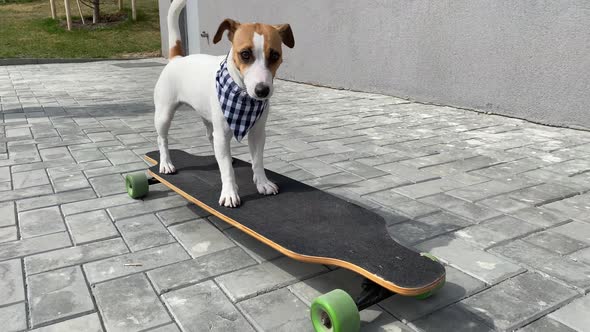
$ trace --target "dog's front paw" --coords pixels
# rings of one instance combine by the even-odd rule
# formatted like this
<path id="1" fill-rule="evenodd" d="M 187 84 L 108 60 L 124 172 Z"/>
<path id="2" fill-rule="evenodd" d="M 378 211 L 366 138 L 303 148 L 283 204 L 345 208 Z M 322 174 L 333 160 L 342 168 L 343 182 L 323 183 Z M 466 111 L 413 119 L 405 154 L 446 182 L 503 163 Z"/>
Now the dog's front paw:
<path id="1" fill-rule="evenodd" d="M 266 178 L 266 176 L 260 177 L 255 176 L 254 178 L 254 182 L 256 185 L 257 189 L 259 193 L 265 195 L 269 195 L 273 194 L 274 195 L 278 194 L 279 190 L 278 186 L 277 185 Z"/>
<path id="2" fill-rule="evenodd" d="M 230 207 L 235 207 L 239 206 L 241 202 L 239 196 L 237 192 L 237 186 L 224 186 L 221 193 L 219 201 L 219 205 L 221 206 Z"/>
<path id="3" fill-rule="evenodd" d="M 160 161 L 159 170 L 160 173 L 163 174 L 171 174 L 176 172 L 176 170 L 173 164 L 169 161 Z"/>

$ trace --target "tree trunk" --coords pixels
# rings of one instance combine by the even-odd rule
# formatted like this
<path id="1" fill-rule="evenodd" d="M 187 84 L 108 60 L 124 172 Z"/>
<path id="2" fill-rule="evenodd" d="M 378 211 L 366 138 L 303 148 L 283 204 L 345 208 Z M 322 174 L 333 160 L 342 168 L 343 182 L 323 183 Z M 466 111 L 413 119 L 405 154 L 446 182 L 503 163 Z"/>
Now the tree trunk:
<path id="1" fill-rule="evenodd" d="M 100 18 L 100 0 L 93 0 L 93 24 L 95 24 L 99 22 Z"/>

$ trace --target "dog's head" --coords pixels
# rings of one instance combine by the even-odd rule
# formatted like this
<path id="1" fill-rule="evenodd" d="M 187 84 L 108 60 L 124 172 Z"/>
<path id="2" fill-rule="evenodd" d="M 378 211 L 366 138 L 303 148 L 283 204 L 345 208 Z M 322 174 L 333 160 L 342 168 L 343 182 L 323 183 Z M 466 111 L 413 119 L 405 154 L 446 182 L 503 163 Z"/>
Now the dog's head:
<path id="1" fill-rule="evenodd" d="M 289 24 L 271 25 L 256 23 L 241 24 L 231 19 L 225 19 L 220 25 L 213 39 L 214 44 L 219 42 L 227 29 L 228 37 L 233 46 L 231 56 L 233 61 L 240 73 L 248 94 L 253 98 L 258 99 L 268 99 L 272 95 L 273 89 L 273 79 L 279 66 L 282 62 L 282 43 L 290 48 L 294 48 L 294 38 Z"/>

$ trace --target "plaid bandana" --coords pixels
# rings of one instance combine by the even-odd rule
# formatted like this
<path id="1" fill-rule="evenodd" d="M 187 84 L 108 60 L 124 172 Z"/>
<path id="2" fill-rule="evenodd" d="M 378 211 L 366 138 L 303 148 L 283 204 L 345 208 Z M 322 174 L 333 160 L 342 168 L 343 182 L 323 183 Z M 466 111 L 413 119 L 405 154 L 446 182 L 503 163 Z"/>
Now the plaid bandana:
<path id="1" fill-rule="evenodd" d="M 216 87 L 220 105 L 226 119 L 238 142 L 240 142 L 254 124 L 261 116 L 267 105 L 267 100 L 262 101 L 251 98 L 247 93 L 245 89 L 240 88 L 236 82 L 231 77 L 227 68 L 227 58 L 221 64 L 216 76 Z"/>

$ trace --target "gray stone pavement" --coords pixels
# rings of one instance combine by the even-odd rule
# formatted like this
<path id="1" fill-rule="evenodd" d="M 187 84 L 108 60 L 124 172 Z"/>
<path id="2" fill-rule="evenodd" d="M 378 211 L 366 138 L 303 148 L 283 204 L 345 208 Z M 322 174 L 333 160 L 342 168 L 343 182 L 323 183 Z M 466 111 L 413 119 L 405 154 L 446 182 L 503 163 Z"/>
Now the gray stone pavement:
<path id="1" fill-rule="evenodd" d="M 297 262 L 283 256 L 202 211 L 161 185 L 153 186 L 147 199 L 135 201 L 124 193 L 124 174 L 146 169 L 141 155 L 156 148 L 153 120 L 152 89 L 165 60 L 12 66 L 0 67 L 0 319 L 2 331 L 310 331 L 309 306 L 314 297 L 337 287 L 358 294 L 358 276 L 345 270 Z M 385 217 L 392 238 L 438 256 L 447 266 L 448 282 L 440 293 L 424 302 L 396 295 L 362 312 L 362 331 L 590 331 L 590 133 L 550 127 L 448 107 L 419 104 L 389 96 L 330 89 L 279 81 L 269 120 L 265 166 L 373 209 Z M 185 149 L 194 154 L 211 154 L 202 124 L 194 112 L 184 107 L 177 114 L 171 130 L 171 147 Z M 234 143 L 234 156 L 248 159 L 247 146 Z"/>

